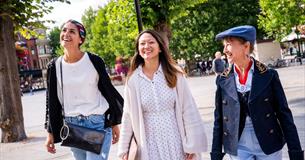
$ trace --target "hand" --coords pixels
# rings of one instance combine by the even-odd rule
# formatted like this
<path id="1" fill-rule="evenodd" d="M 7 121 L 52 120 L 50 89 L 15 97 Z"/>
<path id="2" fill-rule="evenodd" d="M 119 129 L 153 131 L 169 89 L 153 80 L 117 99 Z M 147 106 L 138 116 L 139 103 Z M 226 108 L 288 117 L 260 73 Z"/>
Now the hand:
<path id="1" fill-rule="evenodd" d="M 113 139 L 112 140 L 112 144 L 114 144 L 118 142 L 120 135 L 120 130 L 118 125 L 114 125 L 116 126 L 112 126 L 112 135 Z"/>
<path id="2" fill-rule="evenodd" d="M 53 134 L 49 133 L 45 142 L 45 146 L 46 146 L 48 152 L 53 154 L 57 152 L 56 151 L 54 143 L 54 139 Z"/>
<path id="3" fill-rule="evenodd" d="M 127 153 L 123 155 L 125 156 L 122 157 L 122 160 L 128 160 L 128 154 Z"/>
<path id="4" fill-rule="evenodd" d="M 195 154 L 193 153 L 186 153 L 185 156 L 186 154 L 185 159 L 186 160 L 192 160 Z"/>

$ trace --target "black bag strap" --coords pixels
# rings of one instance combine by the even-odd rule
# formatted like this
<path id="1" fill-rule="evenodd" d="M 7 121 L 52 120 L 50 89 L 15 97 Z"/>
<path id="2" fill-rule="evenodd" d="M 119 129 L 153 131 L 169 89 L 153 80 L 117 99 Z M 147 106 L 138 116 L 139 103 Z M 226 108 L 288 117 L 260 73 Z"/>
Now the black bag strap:
<path id="1" fill-rule="evenodd" d="M 61 92 L 62 96 L 61 94 L 62 98 L 62 110 L 63 122 L 65 125 L 65 119 L 64 121 L 65 117 L 64 104 L 64 99 L 63 84 L 63 71 L 62 67 L 63 55 L 60 60 L 60 69 L 61 83 Z"/>
<path id="2" fill-rule="evenodd" d="M 129 143 L 130 145 L 132 140 L 134 137 L 134 139 L 137 145 L 137 141 L 135 137 L 134 132 L 133 132 Z"/>
<path id="3" fill-rule="evenodd" d="M 62 67 L 63 55 L 60 60 L 60 68 L 61 84 L 62 102 L 61 106 L 62 104 L 62 113 L 63 121 L 63 125 L 60 131 L 60 136 L 62 140 L 62 141 L 68 138 L 69 133 L 70 131 L 69 127 L 66 122 L 65 119 L 64 103 L 64 99 L 63 84 L 63 71 Z"/>

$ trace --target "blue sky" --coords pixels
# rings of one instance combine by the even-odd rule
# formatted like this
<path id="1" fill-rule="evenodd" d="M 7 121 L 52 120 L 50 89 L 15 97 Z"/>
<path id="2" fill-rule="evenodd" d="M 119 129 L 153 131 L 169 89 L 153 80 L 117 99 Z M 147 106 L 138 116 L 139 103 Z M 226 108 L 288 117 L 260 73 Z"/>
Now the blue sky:
<path id="1" fill-rule="evenodd" d="M 100 5 L 100 7 L 105 5 L 108 1 L 109 0 L 70 0 L 71 4 L 62 3 L 58 2 L 50 3 L 50 5 L 54 7 L 54 8 L 51 13 L 44 16 L 43 19 L 55 20 L 56 21 L 55 24 L 46 24 L 48 23 L 44 24 L 51 29 L 52 28 L 56 26 L 60 26 L 66 21 L 70 19 L 73 19 L 81 22 L 81 17 L 86 9 L 87 9 L 91 6 L 92 8 L 96 10 Z"/>

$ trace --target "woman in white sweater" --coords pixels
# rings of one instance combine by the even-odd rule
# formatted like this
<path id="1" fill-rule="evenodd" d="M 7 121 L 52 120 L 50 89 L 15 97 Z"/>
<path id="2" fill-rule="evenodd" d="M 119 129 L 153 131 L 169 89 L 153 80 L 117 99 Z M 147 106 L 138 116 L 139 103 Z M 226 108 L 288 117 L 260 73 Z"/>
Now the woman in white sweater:
<path id="1" fill-rule="evenodd" d="M 102 144 L 100 154 L 94 153 L 87 149 L 71 147 L 72 154 L 75 160 L 107 160 L 111 145 L 118 141 L 120 131 L 118 126 L 121 122 L 122 113 L 123 99 L 111 83 L 108 74 L 106 73 L 104 61 L 96 55 L 86 52 L 81 51 L 80 46 L 84 43 L 86 35 L 86 30 L 82 24 L 74 20 L 68 20 L 62 27 L 60 35 L 60 43 L 64 50 L 64 55 L 54 59 L 48 64 L 47 75 L 46 110 L 46 118 L 45 127 L 48 133 L 45 144 L 46 150 L 52 154 L 56 153 L 55 143 L 61 142 L 62 140 L 60 135 L 64 122 L 92 130 L 99 131 L 105 133 L 103 140 L 98 141 L 97 144 Z M 94 140 L 96 137 L 88 137 Z"/>
<path id="2" fill-rule="evenodd" d="M 152 30 L 145 30 L 139 34 L 136 43 L 136 52 L 131 62 L 130 72 L 127 79 L 124 94 L 124 107 L 118 153 L 119 157 L 124 160 L 128 160 L 128 151 L 130 140 L 133 135 L 137 143 L 138 151 L 136 159 L 143 160 L 196 160 L 201 159 L 200 153 L 207 150 L 207 140 L 202 119 L 201 118 L 196 104 L 192 96 L 183 73 L 176 64 L 172 58 L 167 47 L 159 34 Z"/>

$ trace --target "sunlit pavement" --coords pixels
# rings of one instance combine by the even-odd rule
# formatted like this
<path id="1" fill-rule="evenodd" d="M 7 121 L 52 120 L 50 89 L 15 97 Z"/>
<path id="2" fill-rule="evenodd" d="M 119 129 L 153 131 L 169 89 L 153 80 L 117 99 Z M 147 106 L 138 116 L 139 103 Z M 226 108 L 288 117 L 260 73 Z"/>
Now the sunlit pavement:
<path id="1" fill-rule="evenodd" d="M 47 153 L 44 144 L 46 133 L 43 127 L 45 116 L 45 91 L 34 92 L 34 95 L 26 94 L 22 97 L 25 127 L 28 139 L 24 141 L 16 143 L 0 144 L 0 160 L 72 160 L 73 158 L 70 153 L 69 148 L 63 147 L 56 145 L 57 153 L 55 154 L 51 154 Z M 277 69 L 279 73 L 283 86 L 285 90 L 289 105 L 292 111 L 299 134 L 303 150 L 305 146 L 305 65 L 302 66 L 294 66 Z M 202 77 L 192 77 L 188 78 L 189 85 L 196 101 L 203 119 L 206 125 L 206 130 L 209 142 L 209 151 L 211 147 L 213 120 L 214 100 L 215 88 L 215 75 L 210 76 Z M 116 157 L 117 145 L 113 145 L 109 157 L 110 160 L 117 159 Z M 287 148 L 285 145 L 283 152 L 283 159 L 288 159 Z M 209 152 L 203 153 L 203 159 L 208 160 L 209 159 Z M 117 86 L 117 88 L 121 94 L 123 91 L 123 86 Z"/>

